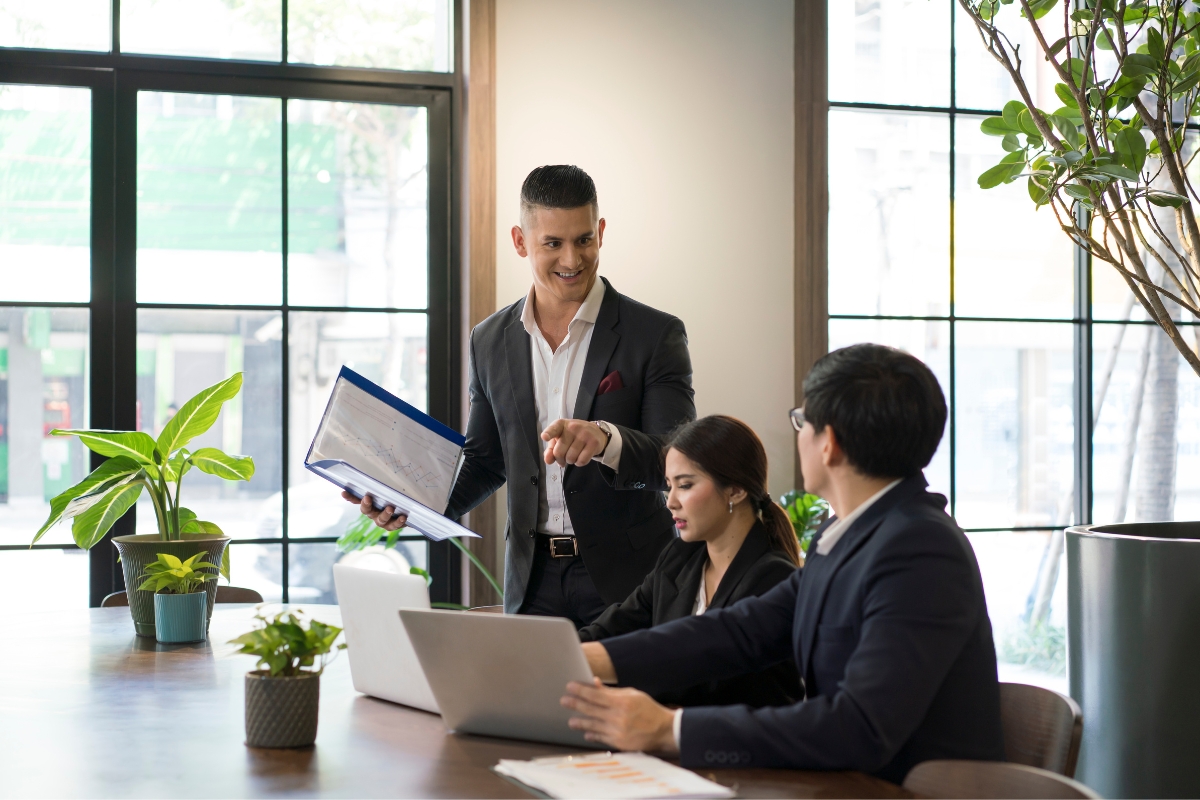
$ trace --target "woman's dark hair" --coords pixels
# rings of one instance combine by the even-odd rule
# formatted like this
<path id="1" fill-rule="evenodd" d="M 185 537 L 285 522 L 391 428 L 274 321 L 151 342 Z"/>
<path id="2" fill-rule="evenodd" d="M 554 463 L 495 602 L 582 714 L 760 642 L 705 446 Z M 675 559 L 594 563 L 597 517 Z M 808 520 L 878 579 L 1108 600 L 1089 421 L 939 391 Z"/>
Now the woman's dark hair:
<path id="1" fill-rule="evenodd" d="M 728 416 L 713 414 L 683 425 L 673 433 L 662 453 L 674 448 L 702 469 L 723 489 L 732 487 L 741 488 L 747 493 L 747 501 L 760 517 L 767 531 L 772 549 L 783 553 L 795 563 L 800 565 L 800 551 L 793 527 L 785 511 L 772 500 L 768 488 L 768 461 L 763 444 L 754 431 L 742 421 Z"/>
<path id="2" fill-rule="evenodd" d="M 931 460 L 942 437 L 947 418 L 946 401 L 937 380 L 929 368 L 918 359 L 897 349 L 877 344 L 858 344 L 831 352 L 817 361 L 804 381 L 804 415 L 818 433 L 830 425 L 850 464 L 862 473 L 873 477 L 906 478 L 918 474 Z"/>

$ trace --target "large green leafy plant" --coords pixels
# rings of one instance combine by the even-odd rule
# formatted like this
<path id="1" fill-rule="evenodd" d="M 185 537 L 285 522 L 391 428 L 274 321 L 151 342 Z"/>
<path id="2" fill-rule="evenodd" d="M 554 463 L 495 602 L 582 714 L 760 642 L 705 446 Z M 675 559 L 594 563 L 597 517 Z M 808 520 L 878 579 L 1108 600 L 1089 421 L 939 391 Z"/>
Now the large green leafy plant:
<path id="1" fill-rule="evenodd" d="M 249 481 L 254 473 L 254 462 L 250 456 L 230 455 L 211 447 L 191 451 L 185 446 L 215 424 L 224 403 L 237 395 L 243 385 L 241 372 L 204 390 L 185 403 L 166 425 L 157 440 L 143 431 L 75 430 L 51 430 L 53 436 L 77 436 L 91 451 L 109 458 L 83 480 L 52 499 L 50 515 L 34 537 L 34 544 L 53 526 L 64 519 L 72 519 L 72 535 L 79 548 L 88 549 L 100 541 L 116 521 L 132 507 L 143 491 L 149 492 L 162 540 L 180 540 L 191 534 L 222 535 L 221 529 L 214 523 L 197 519 L 197 514 L 180 504 L 183 477 L 193 468 L 229 480 Z"/>
<path id="2" fill-rule="evenodd" d="M 804 493 L 793 490 L 780 497 L 780 504 L 785 510 L 791 522 L 801 550 L 806 554 L 814 534 L 828 517 L 830 512 L 830 507 L 826 501 L 814 494 Z"/>
<path id="3" fill-rule="evenodd" d="M 282 612 L 271 618 L 257 613 L 255 618 L 260 624 L 258 628 L 229 641 L 242 647 L 237 652 L 258 657 L 257 668 L 268 672 L 271 677 L 293 677 L 306 673 L 321 674 L 328 661 L 328 655 L 347 648 L 346 643 L 334 644 L 343 629 L 313 620 L 308 620 L 294 612 Z M 316 665 L 317 669 L 305 669 Z"/>
<path id="4" fill-rule="evenodd" d="M 180 594 L 189 594 L 201 591 L 207 581 L 217 581 L 219 566 L 203 560 L 204 553 L 198 553 L 185 560 L 167 553 L 159 553 L 156 560 L 145 567 L 143 576 L 144 580 L 137 589 L 157 593 Z M 200 571 L 205 569 L 212 570 L 211 572 Z"/>
<path id="5" fill-rule="evenodd" d="M 983 120 L 982 131 L 999 138 L 1006 155 L 977 179 L 984 189 L 1025 178 L 1030 199 L 1040 208 L 1050 207 L 1064 233 L 1093 257 L 1114 267 L 1149 317 L 1161 327 L 1193 370 L 1200 374 L 1200 358 L 1184 338 L 1176 322 L 1181 308 L 1200 319 L 1200 231 L 1194 207 L 1199 197 L 1188 171 L 1197 148 L 1186 130 L 1200 115 L 1200 12 L 1195 3 L 1176 0 L 958 0 L 976 27 L 985 47 L 1009 75 L 1022 99 L 1008 102 L 1001 115 Z M 1057 80 L 1054 90 L 1060 106 L 1053 110 L 1037 109 L 1022 66 L 1024 55 L 1046 61 Z M 1039 48 L 1032 54 L 1023 53 L 1005 31 L 1015 25 L 1029 25 Z"/>

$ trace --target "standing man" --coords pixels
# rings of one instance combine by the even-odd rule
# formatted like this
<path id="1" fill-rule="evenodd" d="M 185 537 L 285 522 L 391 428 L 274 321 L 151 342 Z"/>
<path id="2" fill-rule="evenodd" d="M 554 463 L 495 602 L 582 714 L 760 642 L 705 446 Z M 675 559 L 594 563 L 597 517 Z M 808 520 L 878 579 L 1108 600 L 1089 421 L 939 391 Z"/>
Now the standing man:
<path id="1" fill-rule="evenodd" d="M 521 224 L 511 229 L 516 253 L 530 261 L 533 282 L 528 296 L 489 317 L 471 332 L 469 361 L 470 403 L 464 462 L 445 514 L 451 518 L 465 514 L 507 482 L 508 521 L 504 587 L 505 612 L 567 617 L 579 627 L 591 623 L 608 605 L 622 600 L 644 579 L 675 532 L 662 495 L 665 485 L 660 449 L 667 433 L 696 417 L 685 328 L 679 319 L 624 297 L 597 273 L 604 230 L 593 180 L 577 166 L 557 165 L 533 169 L 521 189 Z M 389 507 L 377 513 L 365 498 L 361 510 L 382 527 L 394 530 L 406 521 Z"/>

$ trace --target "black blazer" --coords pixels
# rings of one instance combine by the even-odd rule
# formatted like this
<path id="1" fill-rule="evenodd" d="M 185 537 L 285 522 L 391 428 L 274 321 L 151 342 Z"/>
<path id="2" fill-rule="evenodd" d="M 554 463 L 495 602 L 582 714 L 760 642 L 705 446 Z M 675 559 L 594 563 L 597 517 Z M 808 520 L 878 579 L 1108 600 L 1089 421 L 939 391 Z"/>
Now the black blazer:
<path id="1" fill-rule="evenodd" d="M 617 603 L 636 588 L 653 567 L 662 548 L 676 536 L 662 493 L 666 485 L 660 452 L 666 435 L 679 425 L 696 418 L 685 329 L 680 320 L 618 294 L 606 279 L 606 288 L 584 365 L 573 418 L 606 421 L 620 428 L 623 452 L 616 472 L 594 461 L 583 468 L 567 466 L 563 479 L 566 503 L 585 564 L 603 601 Z M 469 365 L 469 410 L 464 461 L 445 515 L 454 518 L 468 512 L 507 481 L 507 512 L 504 611 L 516 614 L 523 601 L 532 566 L 542 448 L 533 391 L 531 341 L 521 322 L 524 298 L 482 321 L 471 333 Z M 619 372 L 624 388 L 597 396 L 598 383 L 614 371 Z"/>
<path id="2" fill-rule="evenodd" d="M 621 603 L 612 605 L 592 624 L 579 630 L 581 641 L 596 641 L 662 624 L 692 614 L 707 561 L 707 548 L 704 542 L 687 542 L 677 538 L 664 548 L 654 568 L 641 585 Z M 682 689 L 674 688 L 656 693 L 658 702 L 676 706 L 724 705 L 743 703 L 755 707 L 786 705 L 799 701 L 803 695 L 795 665 L 788 660 L 763 670 L 719 681 L 711 681 Z M 786 555 L 772 548 L 763 524 L 756 521 L 723 577 L 707 611 L 726 607 L 745 597 L 759 596 L 789 577 L 798 568 Z"/>
<path id="3" fill-rule="evenodd" d="M 694 708 L 683 711 L 680 758 L 684 767 L 724 766 L 867 771 L 899 784 L 912 766 L 930 759 L 1004 760 L 995 651 L 978 566 L 970 543 L 944 509 L 945 497 L 927 492 L 923 476 L 914 476 L 888 492 L 855 521 L 827 556 L 817 554 L 815 537 L 804 569 L 759 598 L 747 598 L 729 608 L 605 641 L 621 682 L 650 692 L 750 671 L 786 658 L 794 659 L 807 686 L 807 700 L 784 708 L 754 710 L 743 706 Z"/>

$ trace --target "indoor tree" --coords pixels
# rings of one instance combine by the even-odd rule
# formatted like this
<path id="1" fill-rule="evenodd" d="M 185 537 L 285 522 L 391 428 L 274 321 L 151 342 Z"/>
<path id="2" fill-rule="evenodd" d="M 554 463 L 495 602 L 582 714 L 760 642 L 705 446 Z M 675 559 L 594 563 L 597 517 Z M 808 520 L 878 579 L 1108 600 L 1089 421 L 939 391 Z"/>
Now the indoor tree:
<path id="1" fill-rule="evenodd" d="M 983 120 L 982 131 L 1000 138 L 1005 156 L 977 179 L 984 189 L 1024 179 L 1033 203 L 1051 209 L 1064 233 L 1094 258 L 1113 266 L 1150 319 L 1157 323 L 1192 369 L 1200 375 L 1200 358 L 1176 325 L 1182 310 L 1200 318 L 1200 231 L 1194 205 L 1200 198 L 1187 172 L 1196 147 L 1185 135 L 1186 125 L 1200 115 L 1200 13 L 1194 3 L 1175 0 L 958 0 L 975 25 L 985 47 L 1011 78 L 1021 99 L 1008 102 L 1001 115 Z M 1053 110 L 1037 108 L 1022 62 L 1030 57 L 1046 60 L 1058 79 L 1054 89 L 1060 106 Z M 1032 31 L 1039 49 L 1033 54 L 1023 53 L 1001 26 L 1019 15 Z"/>

